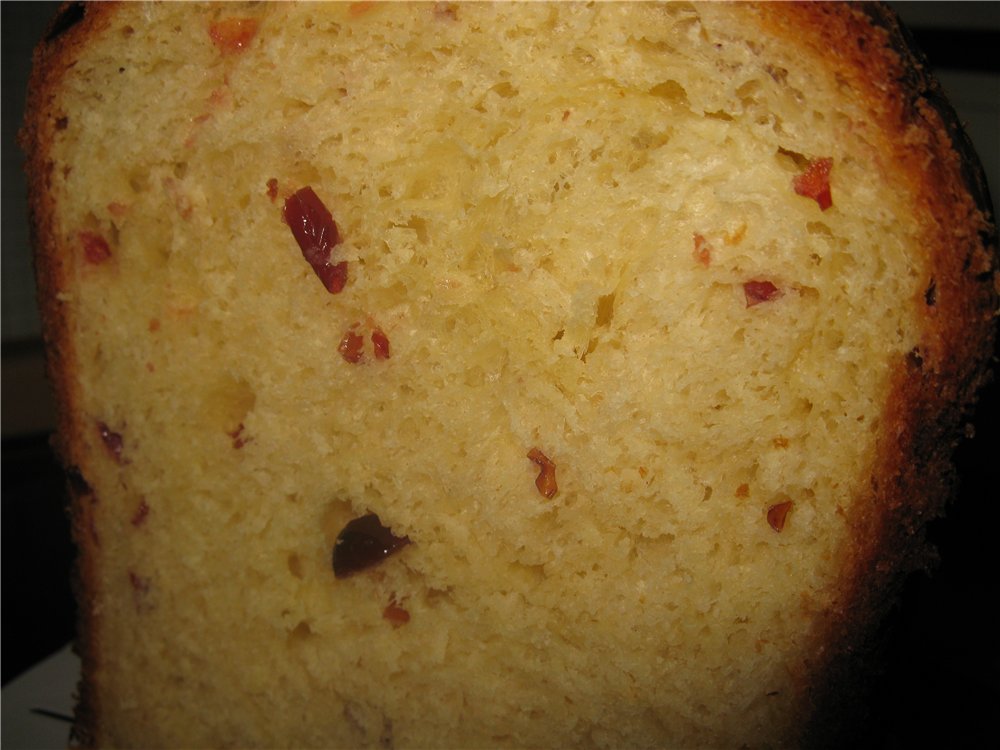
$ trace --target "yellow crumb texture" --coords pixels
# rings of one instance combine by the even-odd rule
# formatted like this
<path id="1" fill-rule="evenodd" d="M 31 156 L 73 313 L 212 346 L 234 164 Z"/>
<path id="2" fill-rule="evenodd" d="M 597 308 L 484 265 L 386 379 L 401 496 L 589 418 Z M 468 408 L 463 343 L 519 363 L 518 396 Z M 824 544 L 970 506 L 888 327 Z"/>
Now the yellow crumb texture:
<path id="1" fill-rule="evenodd" d="M 727 4 L 239 4 L 133 3 L 121 8 L 80 55 L 59 97 L 65 117 L 53 147 L 60 241 L 79 249 L 83 232 L 107 242 L 107 259 L 74 256 L 72 289 L 63 300 L 75 344 L 98 539 L 94 598 L 100 743 L 149 747 L 767 747 L 794 731 L 796 698 L 850 549 L 847 520 L 866 490 L 893 368 L 916 345 L 926 274 L 907 185 L 891 184 L 863 103 L 806 53 L 753 32 L 756 13 Z M 308 185 L 329 210 L 341 235 L 331 261 L 348 263 L 344 290 L 332 295 L 306 261 L 283 215 L 285 201 Z M 409 545 L 352 576 L 334 577 L 334 541 L 348 522 L 371 512 Z M 821 159 L 830 159 L 830 206 L 794 186 Z M 357 363 L 341 350 L 348 331 L 363 338 Z M 542 457 L 554 467 L 555 493 L 542 492 Z M 389 342 L 388 357 L 375 351 L 376 331 Z"/>

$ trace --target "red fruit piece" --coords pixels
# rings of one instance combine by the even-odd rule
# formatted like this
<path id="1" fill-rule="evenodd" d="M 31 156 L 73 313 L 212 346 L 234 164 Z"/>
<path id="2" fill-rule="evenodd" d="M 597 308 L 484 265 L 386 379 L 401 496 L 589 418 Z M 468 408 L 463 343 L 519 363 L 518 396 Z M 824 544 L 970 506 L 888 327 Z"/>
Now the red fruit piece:
<path id="1" fill-rule="evenodd" d="M 409 622 L 410 618 L 409 612 L 398 604 L 394 598 L 393 598 L 383 611 L 383 618 L 390 622 L 394 628 L 402 626 Z"/>
<path id="2" fill-rule="evenodd" d="M 337 226 L 330 212 L 311 188 L 307 186 L 296 192 L 285 201 L 283 213 L 284 219 L 290 228 L 305 258 L 330 293 L 339 293 L 344 288 L 347 278 L 347 262 L 331 263 L 331 251 L 341 241 Z"/>
<path id="3" fill-rule="evenodd" d="M 111 251 L 107 242 L 99 235 L 95 233 L 87 231 L 83 231 L 78 235 L 83 248 L 85 258 L 87 262 L 95 265 L 103 263 L 111 257 Z"/>
<path id="4" fill-rule="evenodd" d="M 825 210 L 833 205 L 830 184 L 830 174 L 833 162 L 832 158 L 821 158 L 810 162 L 803 173 L 793 178 L 793 187 L 797 194 L 816 200 L 821 210 Z"/>
<path id="5" fill-rule="evenodd" d="M 781 532 L 785 525 L 788 514 L 793 504 L 790 500 L 769 507 L 767 513 L 767 520 L 772 529 L 777 532 Z"/>
<path id="6" fill-rule="evenodd" d="M 241 18 L 228 18 L 212 23 L 209 28 L 209 36 L 222 54 L 229 54 L 241 52 L 247 47 L 257 33 L 258 23 L 255 19 Z"/>
<path id="7" fill-rule="evenodd" d="M 554 463 L 537 448 L 532 448 L 526 456 L 539 467 L 540 471 L 536 479 L 535 483 L 538 490 L 544 497 L 551 499 L 558 491 L 555 474 L 556 468 Z"/>
<path id="8" fill-rule="evenodd" d="M 371 338 L 374 349 L 374 355 L 377 360 L 384 360 L 390 358 L 390 346 L 389 341 L 385 333 L 380 328 L 375 328 L 371 334 Z"/>
<path id="9" fill-rule="evenodd" d="M 743 283 L 746 301 L 746 307 L 751 307 L 760 303 L 769 301 L 779 296 L 781 292 L 772 282 L 764 280 L 754 280 Z"/>
<path id="10" fill-rule="evenodd" d="M 338 349 L 345 361 L 356 364 L 362 360 L 363 356 L 363 347 L 364 341 L 363 336 L 349 329 L 344 335 L 338 347 Z"/>

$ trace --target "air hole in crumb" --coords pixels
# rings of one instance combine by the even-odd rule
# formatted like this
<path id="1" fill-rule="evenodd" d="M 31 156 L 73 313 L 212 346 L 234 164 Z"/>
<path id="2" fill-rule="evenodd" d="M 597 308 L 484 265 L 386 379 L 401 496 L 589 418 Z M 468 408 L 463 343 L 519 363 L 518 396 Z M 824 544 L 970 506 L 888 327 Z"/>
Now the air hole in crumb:
<path id="1" fill-rule="evenodd" d="M 240 447 L 252 438 L 245 426 L 248 416 L 255 406 L 256 395 L 253 389 L 246 381 L 227 375 L 223 375 L 207 389 L 203 397 L 201 413 L 210 424 L 216 425 L 233 441 L 235 447 Z M 237 441 L 241 445 L 235 445 Z"/>
<path id="2" fill-rule="evenodd" d="M 517 96 L 519 92 L 512 84 L 506 81 L 503 81 L 493 86 L 490 90 L 498 95 L 502 98 L 508 99 Z"/>
<path id="3" fill-rule="evenodd" d="M 301 580 L 304 577 L 303 564 L 299 555 L 292 553 L 287 557 L 287 562 L 289 570 L 294 577 Z"/>
<path id="4" fill-rule="evenodd" d="M 674 80 L 667 80 L 657 84 L 649 89 L 648 93 L 652 96 L 663 99 L 670 102 L 686 105 L 688 104 L 688 97 L 686 91 L 682 85 Z"/>
<path id="5" fill-rule="evenodd" d="M 598 297 L 595 326 L 599 327 L 608 327 L 612 320 L 614 313 L 615 293 L 609 294 Z"/>
<path id="6" fill-rule="evenodd" d="M 731 115 L 723 110 L 717 110 L 719 111 L 707 112 L 705 114 L 705 118 L 722 121 L 733 121 L 735 118 Z"/>
<path id="7" fill-rule="evenodd" d="M 314 635 L 309 624 L 305 621 L 300 621 L 293 630 L 290 631 L 289 636 L 289 640 L 294 641 L 300 641 L 308 639 Z"/>
<path id="8" fill-rule="evenodd" d="M 781 161 L 785 161 L 787 165 L 797 171 L 802 171 L 809 167 L 810 161 L 805 155 L 785 148 L 779 147 L 776 153 L 776 157 Z"/>

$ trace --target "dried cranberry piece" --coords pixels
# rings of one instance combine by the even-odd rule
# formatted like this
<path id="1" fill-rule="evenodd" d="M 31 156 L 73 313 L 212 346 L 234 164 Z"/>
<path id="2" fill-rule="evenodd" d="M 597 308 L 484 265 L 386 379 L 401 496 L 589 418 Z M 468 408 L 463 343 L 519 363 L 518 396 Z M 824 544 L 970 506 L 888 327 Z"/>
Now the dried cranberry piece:
<path id="1" fill-rule="evenodd" d="M 389 340 L 385 333 L 380 328 L 375 328 L 371 334 L 371 338 L 374 350 L 374 355 L 377 360 L 384 360 L 390 358 L 390 347 Z"/>
<path id="2" fill-rule="evenodd" d="M 344 335 L 338 346 L 338 350 L 346 362 L 355 364 L 360 362 L 363 357 L 363 348 L 364 340 L 361 335 L 349 329 Z"/>
<path id="3" fill-rule="evenodd" d="M 245 18 L 226 18 L 213 23 L 209 26 L 209 35 L 213 42 L 222 54 L 229 54 L 241 52 L 247 47 L 257 33 L 258 23 L 255 19 Z"/>
<path id="4" fill-rule="evenodd" d="M 409 543 L 408 537 L 396 537 L 389 528 L 383 525 L 376 514 L 370 513 L 349 522 L 337 537 L 333 552 L 333 567 L 336 578 L 343 578 L 377 564 Z"/>
<path id="5" fill-rule="evenodd" d="M 92 232 L 83 231 L 79 233 L 79 238 L 84 250 L 84 256 L 87 262 L 97 265 L 103 263 L 111 257 L 111 251 L 107 241 L 97 234 Z"/>
<path id="6" fill-rule="evenodd" d="M 232 447 L 235 449 L 240 449 L 253 439 L 244 435 L 245 426 L 241 421 L 235 430 L 227 433 L 227 434 L 232 440 Z"/>
<path id="7" fill-rule="evenodd" d="M 777 532 L 781 532 L 785 525 L 788 514 L 793 504 L 790 500 L 769 507 L 767 513 L 767 520 L 772 529 Z"/>
<path id="8" fill-rule="evenodd" d="M 341 241 L 337 226 L 330 212 L 311 188 L 307 186 L 297 191 L 286 200 L 284 206 L 284 219 L 289 226 L 305 258 L 330 293 L 339 293 L 344 288 L 347 278 L 347 261 L 332 264 L 330 258 L 333 248 Z"/>
<path id="9" fill-rule="evenodd" d="M 383 618 L 390 622 L 394 628 L 400 627 L 410 621 L 410 614 L 405 608 L 401 607 L 393 597 L 390 602 L 383 610 Z"/>
<path id="10" fill-rule="evenodd" d="M 772 282 L 768 281 L 753 280 L 744 283 L 743 286 L 745 294 L 746 304 L 748 308 L 761 303 L 769 301 L 779 296 L 781 292 Z"/>
<path id="11" fill-rule="evenodd" d="M 538 490 L 544 497 L 551 499 L 557 492 L 557 486 L 555 473 L 556 467 L 554 463 L 537 448 L 532 448 L 526 456 L 539 467 L 540 471 L 536 479 L 535 483 Z"/>
<path id="12" fill-rule="evenodd" d="M 703 235 L 695 233 L 693 237 L 694 241 L 694 249 L 693 254 L 696 261 L 707 268 L 711 263 L 711 258 L 712 248 Z"/>
<path id="13" fill-rule="evenodd" d="M 814 199 L 823 211 L 832 206 L 832 198 L 829 178 L 833 162 L 832 158 L 823 158 L 810 161 L 805 171 L 793 179 L 793 188 L 797 194 Z"/>

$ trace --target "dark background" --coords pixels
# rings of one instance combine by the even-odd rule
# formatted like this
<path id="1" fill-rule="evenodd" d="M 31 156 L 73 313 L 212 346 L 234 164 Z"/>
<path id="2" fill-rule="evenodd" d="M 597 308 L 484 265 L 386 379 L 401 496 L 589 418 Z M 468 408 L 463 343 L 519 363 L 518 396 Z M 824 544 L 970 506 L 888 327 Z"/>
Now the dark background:
<path id="1" fill-rule="evenodd" d="M 1000 741 L 1000 650 L 995 605 L 1000 597 L 997 532 L 1000 528 L 1000 391 L 996 384 L 987 391 L 975 416 L 976 439 L 964 442 L 957 459 L 962 478 L 961 495 L 946 519 L 932 523 L 929 533 L 940 551 L 940 562 L 932 572 L 912 575 L 883 633 L 887 655 L 886 670 L 869 675 L 875 690 L 865 745 L 884 748 L 997 746 Z M 69 580 L 73 555 L 66 513 L 62 474 L 47 443 L 53 413 L 41 373 L 41 346 L 31 321 L 12 334 L 6 321 L 22 313 L 8 308 L 5 299 L 3 343 L 2 536 L 2 679 L 4 684 L 72 639 L 75 613 Z M 53 13 L 53 3 L 2 2 L 3 276 L 29 263 L 21 158 L 13 139 L 21 117 L 30 51 Z M 987 86 L 1000 87 L 1000 3 L 895 3 L 938 73 L 984 75 Z M 993 138 L 1000 137 L 1000 114 L 984 122 L 997 124 Z M 5 297 L 12 296 L 5 282 Z"/>

